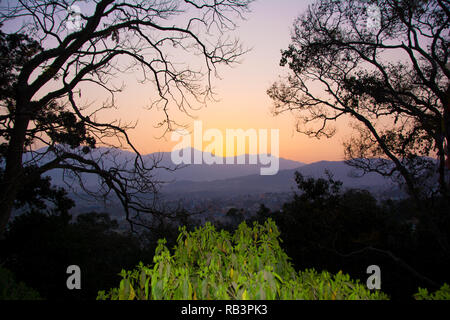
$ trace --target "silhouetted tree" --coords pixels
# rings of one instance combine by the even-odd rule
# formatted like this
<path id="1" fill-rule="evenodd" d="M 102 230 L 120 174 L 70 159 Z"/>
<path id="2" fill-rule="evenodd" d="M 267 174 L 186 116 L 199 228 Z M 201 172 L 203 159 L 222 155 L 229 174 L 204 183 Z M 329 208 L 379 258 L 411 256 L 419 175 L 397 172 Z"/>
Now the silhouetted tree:
<path id="1" fill-rule="evenodd" d="M 232 208 L 227 211 L 226 216 L 230 221 L 231 225 L 232 225 L 236 227 L 244 220 L 245 220 L 245 214 L 244 209 L 243 209 Z"/>
<path id="2" fill-rule="evenodd" d="M 152 1 L 136 0 L 124 1 L 104 0 L 88 3 L 81 1 L 43 1 L 29 0 L 17 2 L 4 0 L 0 8 L 0 23 L 8 27 L 8 33 L 2 31 L 0 35 L 1 84 L 0 89 L 0 133 L 3 140 L 4 173 L 0 188 L 0 233 L 5 230 L 20 186 L 24 179 L 24 167 L 36 165 L 35 175 L 39 176 L 52 169 L 62 169 L 84 187 L 81 173 L 98 175 L 101 187 L 91 195 L 104 196 L 113 193 L 118 197 L 130 221 L 141 212 L 156 213 L 148 197 L 158 190 L 151 170 L 158 166 L 160 158 L 145 162 L 130 140 L 126 130 L 134 126 L 118 121 L 102 121 L 97 112 L 116 107 L 115 94 L 123 89 L 113 78 L 131 70 L 139 70 L 143 82 L 153 84 L 152 106 L 163 112 L 164 119 L 158 124 L 171 131 L 177 125 L 169 118 L 169 107 L 174 107 L 184 112 L 205 103 L 212 96 L 211 81 L 215 74 L 217 65 L 234 63 L 245 52 L 237 41 L 222 38 L 222 33 L 235 27 L 234 18 L 240 18 L 252 0 L 200 1 Z M 103 158 L 97 161 L 91 155 L 91 149 L 98 145 L 131 148 L 137 156 L 126 164 L 117 160 L 109 154 L 102 154 Z M 82 105 L 82 88 L 85 83 L 95 90 L 104 90 L 111 98 L 99 106 Z M 39 153 L 31 148 L 36 141 L 49 146 Z M 200 58 L 187 66 L 187 53 Z M 31 151 L 31 159 L 23 159 L 25 150 Z M 148 198 L 138 197 L 146 193 Z"/>
<path id="3" fill-rule="evenodd" d="M 345 0 L 319 0 L 297 19 L 294 26 L 291 45 L 282 54 L 281 65 L 289 68 L 290 74 L 283 80 L 274 84 L 267 92 L 275 104 L 274 112 L 297 111 L 300 119 L 297 130 L 309 136 L 318 138 L 334 136 L 335 130 L 331 123 L 341 118 L 354 120 L 357 136 L 352 137 L 345 145 L 345 153 L 349 164 L 368 172 L 375 172 L 398 179 L 405 183 L 410 194 L 420 203 L 420 198 L 436 193 L 449 198 L 450 140 L 450 89 L 449 48 L 450 12 L 448 1 L 434 0 Z M 437 156 L 438 161 L 428 158 Z M 432 184 L 425 184 L 431 178 Z"/>
<path id="4" fill-rule="evenodd" d="M 43 298 L 52 300 L 71 299 L 95 299 L 99 289 L 113 286 L 120 271 L 124 268 L 129 268 L 142 261 L 147 263 L 151 262 L 156 245 L 143 247 L 137 237 L 130 234 L 117 232 L 117 222 L 104 213 L 91 213 L 79 215 L 73 223 L 70 215 L 51 214 L 35 211 L 31 211 L 15 218 L 9 225 L 5 237 L 0 243 L 0 254 L 1 262 L 16 275 L 19 279 L 37 290 Z M 69 265 L 79 265 L 81 270 L 81 290 L 69 290 L 66 286 L 67 277 L 66 270 Z"/>
<path id="5" fill-rule="evenodd" d="M 411 299 L 418 286 L 427 287 L 434 290 L 442 283 L 449 280 L 446 269 L 450 266 L 449 243 L 449 226 L 448 205 L 444 200 L 437 203 L 430 200 L 425 204 L 428 209 L 426 214 L 417 219 L 417 208 L 413 205 L 411 200 L 391 201 L 380 203 L 367 190 L 345 189 L 341 182 L 334 179 L 329 172 L 325 178 L 309 178 L 297 172 L 295 178 L 299 191 L 290 202 L 284 204 L 281 211 L 270 213 L 263 209 L 258 212 L 261 217 L 272 216 L 281 231 L 282 245 L 288 255 L 292 260 L 297 269 L 313 268 L 336 272 L 342 270 L 359 279 L 367 279 L 366 268 L 371 265 L 380 265 L 382 272 L 382 290 L 393 295 L 394 299 Z"/>

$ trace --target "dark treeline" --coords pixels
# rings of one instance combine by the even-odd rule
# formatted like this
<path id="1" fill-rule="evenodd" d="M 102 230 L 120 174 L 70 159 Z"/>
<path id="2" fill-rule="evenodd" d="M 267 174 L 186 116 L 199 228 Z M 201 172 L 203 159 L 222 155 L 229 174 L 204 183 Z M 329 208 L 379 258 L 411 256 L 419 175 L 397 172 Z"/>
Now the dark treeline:
<path id="1" fill-rule="evenodd" d="M 392 299 L 401 300 L 411 299 L 419 286 L 435 290 L 450 279 L 448 272 L 450 268 L 449 240 L 450 232 L 449 205 L 447 201 L 438 198 L 424 201 L 419 209 L 408 199 L 380 203 L 366 190 L 351 190 L 343 191 L 342 185 L 330 177 L 326 179 L 309 179 L 297 174 L 296 181 L 302 193 L 294 197 L 293 201 L 284 205 L 282 212 L 271 212 L 266 208 L 262 207 L 259 213 L 259 219 L 264 219 L 271 214 L 279 227 L 284 241 L 282 245 L 292 259 L 296 269 L 314 268 L 335 272 L 341 270 L 360 280 L 364 283 L 369 276 L 366 272 L 368 265 L 378 265 L 381 269 L 381 289 L 390 295 Z"/>
<path id="2" fill-rule="evenodd" d="M 157 241 L 151 239 L 148 233 L 144 233 L 139 237 L 135 234 L 118 232 L 118 224 L 116 220 L 111 219 L 108 213 L 99 213 L 93 212 L 79 215 L 74 219 L 68 212 L 75 204 L 67 195 L 64 189 L 56 189 L 51 186 L 48 178 L 44 178 L 34 185 L 25 185 L 15 205 L 25 211 L 10 222 L 4 237 L 0 241 L 0 266 L 12 272 L 17 280 L 22 282 L 39 292 L 41 298 L 61 300 L 68 299 L 95 299 L 99 288 L 113 286 L 117 280 L 117 275 L 122 269 L 135 266 L 138 261 L 151 261 Z M 66 272 L 69 265 L 78 265 L 81 269 L 81 290 L 67 290 L 66 281 L 69 276 Z"/>
<path id="3" fill-rule="evenodd" d="M 448 215 L 449 204 L 437 198 L 423 203 L 419 211 L 410 200 L 379 202 L 366 190 L 344 190 L 342 184 L 331 177 L 317 179 L 307 178 L 297 173 L 296 180 L 300 191 L 280 211 L 272 212 L 262 205 L 257 215 L 250 218 L 245 213 L 245 209 L 231 209 L 227 215 L 230 219 L 228 224 L 216 224 L 216 228 L 233 230 L 245 219 L 249 224 L 256 220 L 263 222 L 269 217 L 275 220 L 281 232 L 282 245 L 297 270 L 312 268 L 336 273 L 341 270 L 364 283 L 369 275 L 365 272 L 369 265 L 378 265 L 381 269 L 382 290 L 396 300 L 409 300 L 420 286 L 435 291 L 445 282 L 449 283 L 450 257 L 448 249 L 450 226 Z M 61 190 L 57 206 L 50 210 L 41 206 L 31 206 L 29 211 L 17 217 L 10 223 L 4 239 L 0 242 L 1 264 L 45 299 L 95 299 L 99 290 L 116 286 L 121 269 L 129 270 L 139 263 L 151 264 L 158 238 L 166 238 L 169 247 L 175 245 L 178 227 L 165 225 L 139 234 L 118 232 L 118 224 L 105 213 L 90 213 L 79 215 L 73 220 L 68 211 L 73 204 Z M 82 271 L 82 290 L 68 290 L 66 286 L 66 267 L 74 264 L 80 266 Z M 197 225 L 192 222 L 187 222 L 189 230 Z M 28 199 L 33 203 L 37 199 Z"/>

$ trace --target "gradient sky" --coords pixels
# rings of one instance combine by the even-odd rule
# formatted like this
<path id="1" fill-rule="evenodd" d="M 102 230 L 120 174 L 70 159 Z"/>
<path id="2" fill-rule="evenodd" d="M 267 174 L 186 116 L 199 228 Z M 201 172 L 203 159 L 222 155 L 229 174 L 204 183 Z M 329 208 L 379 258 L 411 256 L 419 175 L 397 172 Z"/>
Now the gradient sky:
<path id="1" fill-rule="evenodd" d="M 266 92 L 272 83 L 287 70 L 279 66 L 280 51 L 288 46 L 290 42 L 290 32 L 295 18 L 305 10 L 311 1 L 285 0 L 259 0 L 251 5 L 251 12 L 246 15 L 246 21 L 240 21 L 237 33 L 244 46 L 253 49 L 241 59 L 241 63 L 232 67 L 223 67 L 219 69 L 222 80 L 215 79 L 213 85 L 220 101 L 208 103 L 207 107 L 193 113 L 197 119 L 203 121 L 204 130 L 210 128 L 216 128 L 222 131 L 225 137 L 225 129 L 280 129 L 280 157 L 309 163 L 321 160 L 343 160 L 343 154 L 342 142 L 350 132 L 345 132 L 346 123 L 337 123 L 338 134 L 333 139 L 323 139 L 319 140 L 307 137 L 295 131 L 295 117 L 291 114 L 285 114 L 274 117 L 271 113 L 272 103 Z M 163 139 L 156 139 L 163 131 L 152 128 L 161 118 L 160 114 L 146 110 L 143 106 L 147 104 L 146 97 L 141 93 L 145 91 L 145 86 L 127 84 L 127 88 L 118 101 L 120 108 L 121 118 L 130 121 L 139 121 L 136 129 L 130 131 L 130 135 L 140 152 L 144 153 L 171 151 L 176 142 L 170 142 L 170 133 Z M 182 117 L 178 114 L 176 119 L 193 127 L 193 120 L 186 116 Z M 120 107 L 125 100 L 128 105 L 127 109 Z"/>
<path id="2" fill-rule="evenodd" d="M 203 121 L 204 130 L 211 128 L 220 129 L 224 137 L 226 129 L 279 129 L 280 139 L 280 157 L 308 163 L 323 160 L 343 160 L 343 143 L 350 134 L 348 123 L 341 121 L 336 124 L 337 135 L 331 139 L 317 139 L 309 138 L 295 131 L 296 120 L 293 114 L 284 114 L 274 117 L 271 112 L 272 101 L 265 92 L 281 75 L 287 73 L 287 68 L 280 68 L 279 63 L 282 49 L 286 49 L 290 42 L 290 36 L 294 19 L 303 13 L 312 0 L 257 0 L 251 6 L 245 21 L 239 21 L 236 33 L 244 47 L 253 49 L 241 58 L 241 63 L 230 67 L 219 67 L 220 79 L 213 79 L 213 85 L 219 102 L 209 102 L 208 106 L 192 113 L 197 119 Z M 163 129 L 156 129 L 155 125 L 163 119 L 162 113 L 145 109 L 149 104 L 152 86 L 139 84 L 136 80 L 141 74 L 132 74 L 119 77 L 126 85 L 125 90 L 116 96 L 117 110 L 110 110 L 100 114 L 103 121 L 119 119 L 123 122 L 138 122 L 137 127 L 128 132 L 133 142 L 141 154 L 172 151 L 177 142 L 172 142 L 170 133 L 160 140 Z M 82 90 L 86 103 L 100 104 L 104 99 L 96 92 L 89 92 L 89 90 Z M 173 115 L 177 121 L 193 127 L 194 119 L 178 112 Z"/>

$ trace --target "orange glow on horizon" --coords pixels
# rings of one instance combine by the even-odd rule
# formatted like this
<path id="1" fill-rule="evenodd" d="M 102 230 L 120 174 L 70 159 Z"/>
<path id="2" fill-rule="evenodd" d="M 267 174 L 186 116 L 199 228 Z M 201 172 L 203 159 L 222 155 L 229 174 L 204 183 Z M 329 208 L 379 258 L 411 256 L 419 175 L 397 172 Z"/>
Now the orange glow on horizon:
<path id="1" fill-rule="evenodd" d="M 284 0 L 282 4 L 277 1 L 262 0 L 254 3 L 246 21 L 240 21 L 236 33 L 243 46 L 252 50 L 243 56 L 240 64 L 232 66 L 219 66 L 218 71 L 221 79 L 213 79 L 214 92 L 219 101 L 209 102 L 207 107 L 192 111 L 193 119 L 172 106 L 169 113 L 173 120 L 192 129 L 194 120 L 201 120 L 205 129 L 218 129 L 225 137 L 226 129 L 268 129 L 279 129 L 279 157 L 309 163 L 322 160 L 343 160 L 343 142 L 350 132 L 345 121 L 338 122 L 336 126 L 338 133 L 334 138 L 320 140 L 309 138 L 295 131 L 296 121 L 294 115 L 286 113 L 275 117 L 271 114 L 272 102 L 266 93 L 267 89 L 277 80 L 279 76 L 285 74 L 287 70 L 279 66 L 280 51 L 287 48 L 291 41 L 290 34 L 293 22 L 307 7 L 311 1 Z M 119 120 L 121 124 L 128 123 L 137 123 L 136 127 L 128 132 L 130 139 L 141 154 L 160 152 L 170 152 L 177 143 L 172 141 L 170 132 L 161 138 L 164 128 L 156 129 L 155 125 L 164 119 L 164 114 L 156 109 L 147 110 L 151 104 L 150 97 L 155 93 L 154 88 L 150 83 L 142 84 L 138 81 L 142 75 L 130 73 L 113 80 L 119 87 L 123 83 L 125 87 L 124 91 L 115 95 L 115 103 L 118 108 L 103 110 L 98 115 L 98 120 L 105 122 Z M 104 92 L 98 92 L 94 87 L 84 86 L 81 89 L 80 105 L 91 105 L 91 110 L 98 109 L 110 96 Z M 220 152 L 216 151 L 217 155 L 225 155 Z"/>

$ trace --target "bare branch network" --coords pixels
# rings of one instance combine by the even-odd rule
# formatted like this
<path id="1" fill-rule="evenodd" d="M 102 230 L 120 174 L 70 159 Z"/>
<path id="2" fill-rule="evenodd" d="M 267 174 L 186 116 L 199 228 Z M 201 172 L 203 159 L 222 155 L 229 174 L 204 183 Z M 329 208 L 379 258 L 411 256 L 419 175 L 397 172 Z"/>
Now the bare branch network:
<path id="1" fill-rule="evenodd" d="M 267 92 L 274 102 L 274 113 L 293 112 L 299 119 L 298 131 L 315 138 L 332 137 L 336 131 L 332 123 L 341 118 L 352 119 L 356 124 L 356 136 L 345 144 L 345 152 L 349 163 L 367 172 L 373 171 L 389 176 L 395 176 L 404 182 L 412 195 L 428 193 L 423 185 L 430 168 L 434 168 L 432 175 L 439 177 L 439 186 L 434 185 L 431 191 L 449 195 L 450 143 L 450 90 L 449 47 L 450 13 L 448 1 L 395 0 L 364 1 L 360 0 L 342 1 L 323 0 L 311 5 L 305 14 L 299 17 L 293 26 L 291 46 L 282 53 L 281 65 L 289 67 L 289 74 L 271 87 Z M 379 24 L 368 28 L 368 22 L 375 11 Z"/>
<path id="2" fill-rule="evenodd" d="M 118 196 L 127 212 L 127 220 L 131 209 L 137 212 L 152 211 L 151 207 L 139 199 L 139 193 L 155 193 L 159 182 L 151 173 L 159 164 L 158 158 L 145 162 L 126 132 L 136 125 L 115 121 L 102 121 L 99 112 L 109 108 L 126 107 L 116 105 L 116 95 L 125 87 L 116 83 L 124 73 L 140 74 L 140 82 L 148 84 L 152 93 L 151 107 L 163 112 L 163 121 L 154 121 L 167 132 L 175 129 L 178 125 L 172 118 L 174 109 L 189 114 L 190 110 L 199 108 L 213 98 L 212 81 L 217 74 L 217 66 L 234 64 L 246 52 L 238 40 L 230 38 L 228 33 L 236 28 L 236 20 L 243 18 L 252 0 L 194 1 L 160 0 L 145 0 L 115 1 L 111 0 L 81 1 L 20 0 L 0 2 L 0 24 L 2 28 L 2 44 L 7 50 L 2 55 L 2 63 L 8 74 L 7 80 L 1 89 L 0 104 L 0 133 L 5 142 L 2 148 L 5 161 L 2 202 L 5 208 L 11 208 L 25 165 L 37 165 L 37 176 L 57 168 L 76 174 L 89 173 L 98 175 L 103 189 L 95 196 L 105 196 L 112 192 Z M 130 149 L 137 154 L 132 166 L 115 163 L 110 157 L 109 168 L 88 158 L 89 152 L 98 145 Z M 111 97 L 101 105 L 82 104 L 82 86 L 105 92 Z M 38 141 L 49 146 L 43 154 L 37 154 L 32 145 Z M 33 153 L 32 161 L 22 165 L 22 153 L 27 150 Z M 10 217 L 8 212 L 2 218 L 2 228 Z M 37 159 L 52 159 L 42 165 Z"/>

